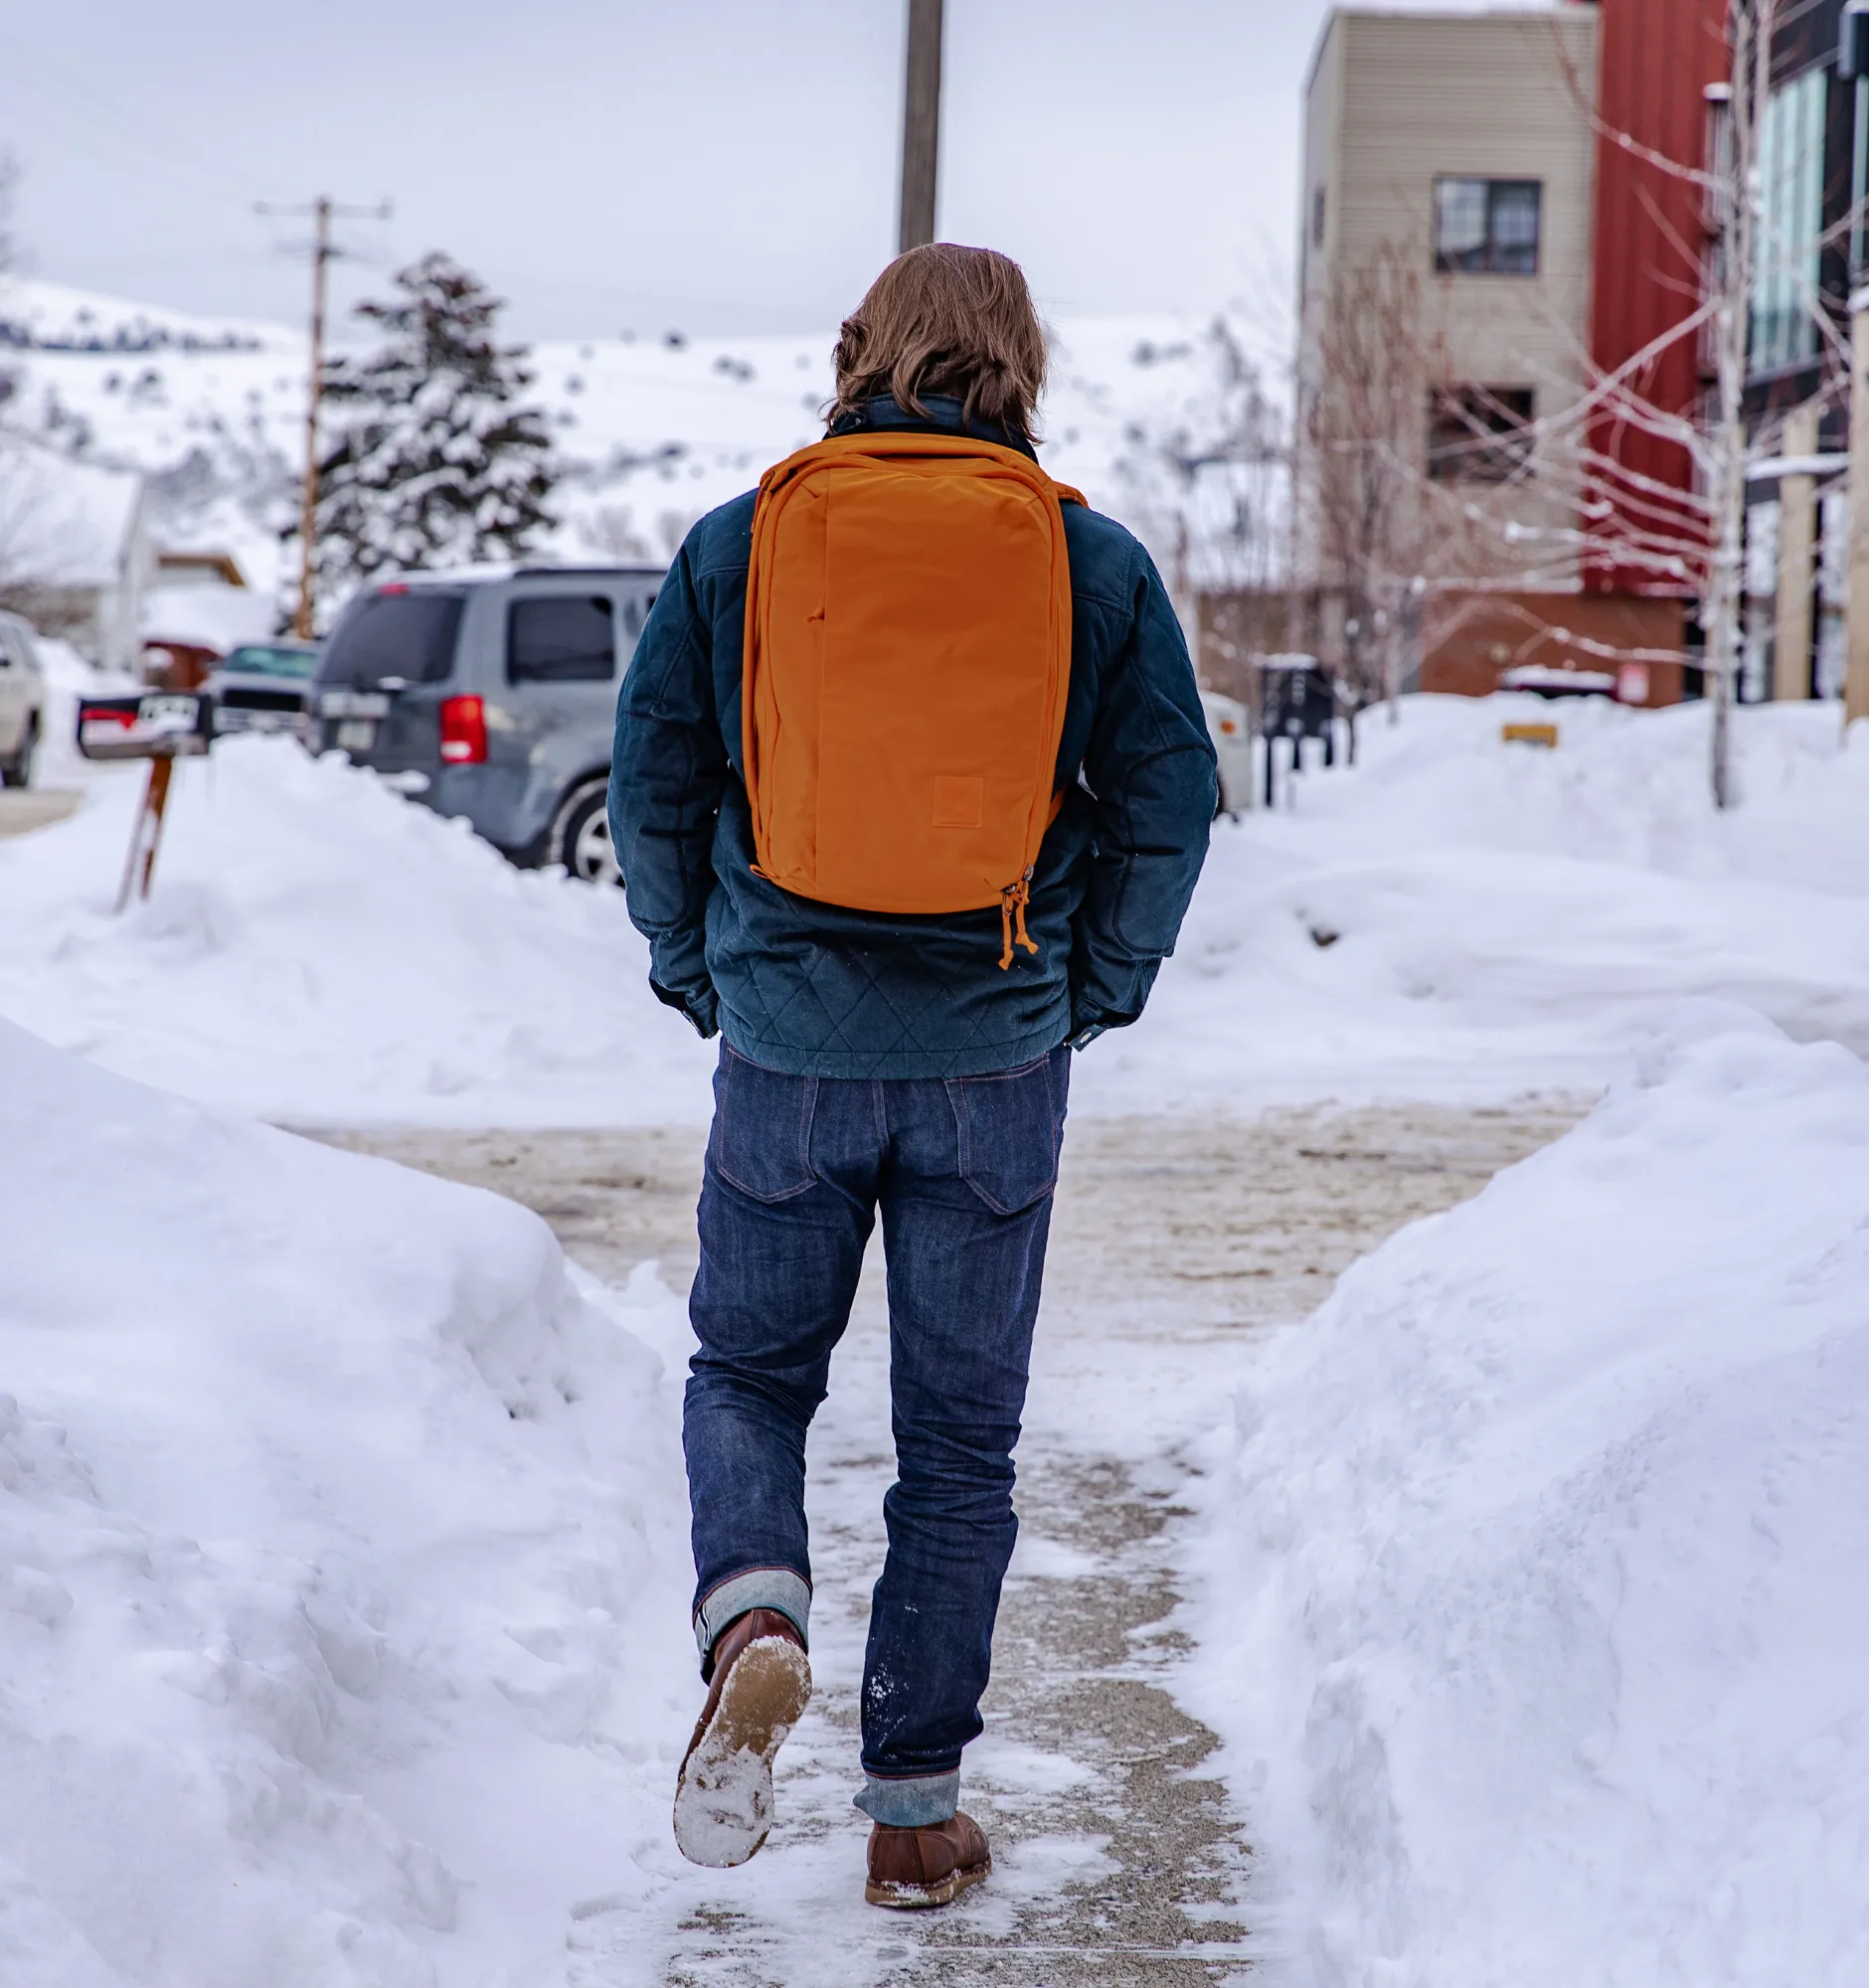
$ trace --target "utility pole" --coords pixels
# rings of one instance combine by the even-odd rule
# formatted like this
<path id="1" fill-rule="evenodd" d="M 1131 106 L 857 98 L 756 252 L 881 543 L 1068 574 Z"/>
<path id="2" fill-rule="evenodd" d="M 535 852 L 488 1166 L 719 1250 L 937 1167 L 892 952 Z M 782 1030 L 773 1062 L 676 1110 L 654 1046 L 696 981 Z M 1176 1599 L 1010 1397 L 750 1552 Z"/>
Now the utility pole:
<path id="1" fill-rule="evenodd" d="M 1713 203 L 1719 241 L 1719 279 L 1715 312 L 1716 401 L 1709 476 L 1713 537 L 1710 584 L 1705 607 L 1712 800 L 1717 811 L 1731 808 L 1737 800 L 1733 775 L 1732 719 L 1742 652 L 1748 440 L 1744 415 L 1744 392 L 1748 355 L 1749 307 L 1758 239 L 1757 150 L 1770 83 L 1771 36 L 1776 22 L 1777 0 L 1729 0 L 1728 37 L 1732 55 L 1731 82 L 1709 89 L 1709 101 L 1727 101 L 1727 155 L 1714 165 Z"/>
<path id="2" fill-rule="evenodd" d="M 934 242 L 935 235 L 940 78 L 942 53 L 942 0 L 909 0 L 908 39 L 903 133 L 899 252 Z"/>
<path id="3" fill-rule="evenodd" d="M 389 220 L 393 206 L 388 200 L 371 207 L 341 207 L 328 196 L 320 196 L 308 205 L 285 207 L 256 203 L 258 215 L 308 217 L 313 220 L 311 312 L 309 332 L 309 376 L 305 430 L 305 458 L 301 494 L 301 559 L 298 600 L 292 630 L 299 639 L 310 640 L 314 631 L 315 520 L 319 491 L 319 414 L 323 395 L 324 349 L 328 263 L 342 251 L 332 242 L 332 223 L 336 217 Z"/>
<path id="4" fill-rule="evenodd" d="M 1869 289 L 1866 285 L 1851 296 L 1852 349 L 1850 424 L 1847 655 L 1844 707 L 1844 727 L 1860 719 L 1869 719 Z"/>

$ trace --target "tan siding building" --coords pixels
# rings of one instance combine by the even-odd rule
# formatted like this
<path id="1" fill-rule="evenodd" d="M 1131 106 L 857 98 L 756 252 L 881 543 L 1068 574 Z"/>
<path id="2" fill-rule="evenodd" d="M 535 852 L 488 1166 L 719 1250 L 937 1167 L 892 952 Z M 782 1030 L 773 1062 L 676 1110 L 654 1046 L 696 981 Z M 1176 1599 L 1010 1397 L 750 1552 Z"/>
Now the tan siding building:
<path id="1" fill-rule="evenodd" d="M 1462 588 L 1564 594 L 1580 584 L 1575 531 L 1583 476 L 1583 436 L 1567 420 L 1589 384 L 1598 14 L 1588 3 L 1441 15 L 1337 10 L 1326 24 L 1307 86 L 1303 164 L 1297 474 L 1298 581 L 1331 605 L 1310 633 L 1320 652 L 1364 678 L 1413 675 Z"/>

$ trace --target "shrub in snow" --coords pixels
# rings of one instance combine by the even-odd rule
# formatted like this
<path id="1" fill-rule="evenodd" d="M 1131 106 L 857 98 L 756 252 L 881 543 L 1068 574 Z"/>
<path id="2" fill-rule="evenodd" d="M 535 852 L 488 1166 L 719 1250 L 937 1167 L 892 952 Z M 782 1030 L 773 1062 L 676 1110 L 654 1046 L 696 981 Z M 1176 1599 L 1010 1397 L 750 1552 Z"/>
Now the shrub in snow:
<path id="1" fill-rule="evenodd" d="M 385 336 L 376 352 L 334 363 L 325 382 L 337 441 L 322 465 L 317 527 L 320 587 L 325 594 L 385 570 L 419 570 L 471 562 L 517 558 L 553 522 L 546 508 L 555 480 L 546 416 L 521 399 L 535 377 L 525 366 L 526 348 L 497 344 L 492 326 L 503 303 L 449 256 L 434 252 L 397 274 L 400 297 L 357 307 Z"/>
<path id="2" fill-rule="evenodd" d="M 1261 1923 L 1303 1981 L 1363 1988 L 1837 1983 L 1869 1980 L 1869 1069 L 1835 1045 L 1795 1047 L 1745 1011 L 1705 1004 L 1573 1135 L 1497 1179 L 1472 1203 L 1408 1230 L 1351 1271 L 1315 1319 L 1286 1333 L 1240 1404 L 1236 1455 L 1221 1464 L 1201 1704 L 1228 1738 L 1275 1893 Z"/>

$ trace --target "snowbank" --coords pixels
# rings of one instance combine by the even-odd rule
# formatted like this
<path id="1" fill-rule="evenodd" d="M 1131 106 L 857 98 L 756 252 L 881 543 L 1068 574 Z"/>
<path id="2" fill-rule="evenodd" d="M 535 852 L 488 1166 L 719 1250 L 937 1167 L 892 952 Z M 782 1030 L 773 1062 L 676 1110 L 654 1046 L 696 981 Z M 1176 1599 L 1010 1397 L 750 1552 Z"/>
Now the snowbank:
<path id="1" fill-rule="evenodd" d="M 1635 1043 L 1683 996 L 1744 999 L 1799 1039 L 1826 1037 L 1869 1050 L 1869 735 L 1844 752 L 1828 706 L 1744 711 L 1737 717 L 1745 806 L 1716 817 L 1704 794 L 1704 712 L 1567 708 L 1556 754 L 1500 746 L 1503 719 L 1547 709 L 1528 699 L 1407 699 L 1401 725 L 1369 724 L 1359 767 L 1306 775 L 1295 808 L 1222 823 L 1186 928 L 1140 1026 L 1102 1039 L 1078 1066 L 1074 1109 L 1214 1111 L 1325 1096 L 1500 1097 L 1529 1089 L 1598 1089 L 1625 1068 Z M 310 763 L 286 741 L 239 740 L 180 769 L 153 900 L 119 920 L 109 914 L 141 775 L 112 768 L 75 820 L 0 847 L 0 1012 L 120 1072 L 216 1104 L 292 1122 L 629 1123 L 703 1120 L 714 1054 L 648 994 L 646 954 L 616 895 L 511 869 L 486 845 L 341 762 Z"/>
<path id="2" fill-rule="evenodd" d="M 1498 1179 L 1473 1203 L 1405 1232 L 1349 1272 L 1316 1318 L 1285 1333 L 1238 1407 L 1237 1453 L 1219 1463 L 1197 1706 L 1222 1730 L 1278 1894 L 1268 1943 L 1294 1956 L 1297 1979 L 1357 1988 L 1832 1983 L 1869 1979 L 1869 1070 L 1836 1046 L 1795 1047 L 1744 1012 L 1706 1004 L 1573 1135 Z"/>
<path id="3" fill-rule="evenodd" d="M 1741 999 L 1799 1039 L 1832 1038 L 1869 1053 L 1869 727 L 1844 750 L 1835 706 L 1753 707 L 1735 715 L 1742 806 L 1718 816 L 1707 799 L 1705 707 L 1643 713 L 1593 700 L 1554 709 L 1531 697 L 1403 699 L 1400 725 L 1366 719 L 1359 766 L 1305 774 L 1293 808 L 1216 824 L 1212 855 L 1180 941 L 1140 1025 L 1097 1044 L 1074 1079 L 1074 1109 L 1210 1108 L 1216 1094 L 1239 1106 L 1319 1096 L 1488 1097 L 1534 1088 L 1596 1089 L 1625 1067 L 1633 1046 L 1684 996 Z M 1504 721 L 1557 717 L 1563 734 L 1557 752 L 1501 745 Z"/>
<path id="4" fill-rule="evenodd" d="M 0 1023 L 0 1201 L 9 1242 L 0 1310 L 0 1979 L 40 1988 L 186 1983 L 195 1988 L 488 1981 L 520 1958 L 559 1951 L 576 1898 L 639 1881 L 638 1857 L 666 1860 L 666 1790 L 692 1693 L 673 1402 L 646 1347 L 576 1288 L 545 1225 L 501 1199 L 200 1111 L 58 1053 Z M 645 1276 L 615 1308 L 653 1337 L 679 1328 L 673 1301 Z"/>
<path id="5" fill-rule="evenodd" d="M 110 914 L 141 779 L 100 780 L 72 821 L 0 846 L 0 1013 L 110 1068 L 217 1105 L 297 1122 L 638 1123 L 705 1116 L 713 1054 L 648 994 L 646 949 L 628 922 L 620 895 L 511 868 L 490 846 L 336 759 L 315 763 L 284 739 L 223 741 L 208 762 L 182 762 L 172 795 L 154 895 L 121 919 Z"/>

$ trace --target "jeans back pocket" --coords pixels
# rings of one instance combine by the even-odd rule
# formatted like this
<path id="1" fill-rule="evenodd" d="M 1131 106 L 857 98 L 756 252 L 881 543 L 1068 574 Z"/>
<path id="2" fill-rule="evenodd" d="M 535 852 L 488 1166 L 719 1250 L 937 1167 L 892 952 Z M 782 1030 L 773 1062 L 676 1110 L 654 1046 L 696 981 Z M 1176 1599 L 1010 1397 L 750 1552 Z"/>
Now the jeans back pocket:
<path id="1" fill-rule="evenodd" d="M 958 1131 L 960 1176 L 981 1200 L 996 1213 L 1010 1215 L 1024 1211 L 1049 1194 L 1056 1185 L 1069 1081 L 1069 1051 L 1062 1048 L 1019 1070 L 947 1080 Z"/>
<path id="2" fill-rule="evenodd" d="M 715 1077 L 716 1109 L 707 1158 L 723 1180 L 754 1199 L 765 1203 L 781 1202 L 806 1192 L 816 1181 L 809 1157 L 818 1079 L 769 1071 L 724 1046 Z"/>

